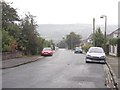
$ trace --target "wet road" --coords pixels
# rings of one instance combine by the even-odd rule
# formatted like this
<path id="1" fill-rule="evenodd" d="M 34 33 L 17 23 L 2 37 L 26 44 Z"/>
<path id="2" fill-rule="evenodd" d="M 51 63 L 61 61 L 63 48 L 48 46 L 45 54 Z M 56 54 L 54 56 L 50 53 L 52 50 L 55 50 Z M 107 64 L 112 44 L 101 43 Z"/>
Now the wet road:
<path id="1" fill-rule="evenodd" d="M 86 63 L 85 62 L 85 55 L 83 54 L 74 54 L 74 52 L 69 50 L 61 49 L 57 51 L 56 51 L 54 55 L 51 57 L 46 57 L 41 60 L 39 60 L 35 62 L 27 64 L 17 67 L 8 69 L 4 69 L 2 74 L 3 76 L 2 78 L 3 82 L 2 84 L 3 88 L 106 88 L 105 83 L 104 66 L 103 66 L 104 64 Z"/>

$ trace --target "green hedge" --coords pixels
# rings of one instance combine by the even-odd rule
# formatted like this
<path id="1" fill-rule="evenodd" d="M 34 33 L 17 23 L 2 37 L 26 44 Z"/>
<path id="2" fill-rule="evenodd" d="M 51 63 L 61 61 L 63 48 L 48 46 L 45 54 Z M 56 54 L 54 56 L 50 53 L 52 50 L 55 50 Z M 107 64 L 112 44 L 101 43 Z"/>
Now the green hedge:
<path id="1" fill-rule="evenodd" d="M 117 47 L 118 57 L 120 57 L 120 40 L 119 38 L 117 42 L 118 48 Z"/>
<path id="2" fill-rule="evenodd" d="M 111 38 L 113 39 L 109 39 L 109 44 L 112 45 L 116 45 L 118 40 L 117 38 Z"/>

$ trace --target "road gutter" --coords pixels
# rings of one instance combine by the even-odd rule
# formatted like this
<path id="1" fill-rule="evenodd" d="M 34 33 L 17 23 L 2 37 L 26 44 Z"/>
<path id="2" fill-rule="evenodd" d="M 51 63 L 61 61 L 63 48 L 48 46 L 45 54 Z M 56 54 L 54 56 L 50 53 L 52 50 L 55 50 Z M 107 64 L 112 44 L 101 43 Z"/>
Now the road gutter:
<path id="1" fill-rule="evenodd" d="M 119 90 L 118 86 L 118 82 L 117 78 L 112 69 L 108 62 L 106 60 L 106 63 L 104 67 L 104 68 L 106 72 L 106 76 L 105 85 L 108 86 L 108 87 L 113 89 L 114 90 Z"/>

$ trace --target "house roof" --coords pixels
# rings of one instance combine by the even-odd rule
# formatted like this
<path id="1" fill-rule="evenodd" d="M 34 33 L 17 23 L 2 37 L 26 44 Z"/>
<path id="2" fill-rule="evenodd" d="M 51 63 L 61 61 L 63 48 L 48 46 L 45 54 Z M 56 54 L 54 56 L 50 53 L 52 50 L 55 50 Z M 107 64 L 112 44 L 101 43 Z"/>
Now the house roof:
<path id="1" fill-rule="evenodd" d="M 90 34 L 88 38 L 86 39 L 91 39 L 93 35 L 94 34 Z"/>
<path id="2" fill-rule="evenodd" d="M 119 27 L 118 29 L 114 31 L 109 35 L 114 34 L 118 34 L 119 33 L 120 35 L 120 28 Z"/>
<path id="3" fill-rule="evenodd" d="M 114 33 L 115 34 L 120 34 L 120 28 L 119 28 L 106 36 L 109 38 L 112 37 Z"/>
<path id="4" fill-rule="evenodd" d="M 87 40 L 91 40 L 93 35 L 94 34 L 90 34 L 87 39 L 82 40 L 81 43 L 85 43 L 89 41 Z"/>

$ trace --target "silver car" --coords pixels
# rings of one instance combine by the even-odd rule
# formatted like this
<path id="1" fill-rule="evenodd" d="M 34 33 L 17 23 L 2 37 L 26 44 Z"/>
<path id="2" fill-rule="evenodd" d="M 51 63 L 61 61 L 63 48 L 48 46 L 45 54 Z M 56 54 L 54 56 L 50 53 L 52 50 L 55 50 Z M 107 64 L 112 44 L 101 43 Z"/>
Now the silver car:
<path id="1" fill-rule="evenodd" d="M 106 63 L 106 56 L 104 50 L 100 47 L 90 47 L 90 48 L 87 53 L 86 56 L 86 63 L 91 62 L 97 62 Z"/>
<path id="2" fill-rule="evenodd" d="M 83 53 L 82 49 L 80 47 L 76 47 L 74 51 L 74 53 Z"/>

